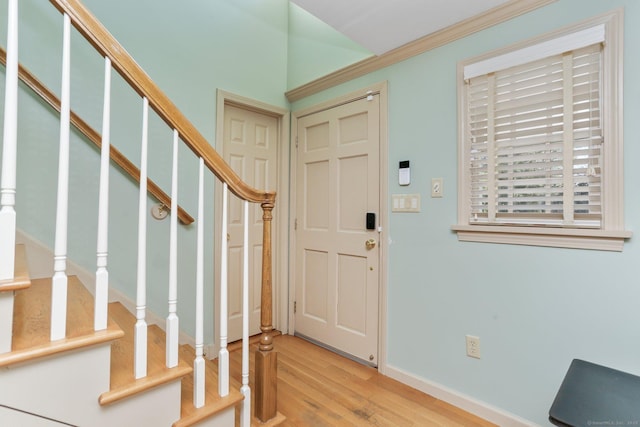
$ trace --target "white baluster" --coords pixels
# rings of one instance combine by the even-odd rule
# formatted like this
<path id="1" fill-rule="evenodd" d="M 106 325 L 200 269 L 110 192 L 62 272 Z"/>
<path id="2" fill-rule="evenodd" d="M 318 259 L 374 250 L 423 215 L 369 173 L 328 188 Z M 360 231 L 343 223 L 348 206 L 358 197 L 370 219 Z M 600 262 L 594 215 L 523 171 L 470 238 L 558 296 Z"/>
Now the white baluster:
<path id="1" fill-rule="evenodd" d="M 16 219 L 15 208 L 17 153 L 17 125 L 18 91 L 18 4 L 17 0 L 9 0 L 8 16 L 5 93 L 3 144 L 1 190 L 0 230 L 2 237 L 0 244 L 0 280 L 14 278 L 15 248 L 15 235 Z"/>
<path id="2" fill-rule="evenodd" d="M 193 403 L 195 408 L 199 408 L 205 405 L 205 362 L 203 356 L 203 298 L 204 276 L 204 252 L 203 248 L 204 236 L 204 229 L 203 225 L 204 217 L 204 182 L 203 178 L 204 162 L 200 157 L 199 162 L 198 210 L 197 223 L 197 243 L 196 266 L 196 324 L 195 343 L 194 378 L 194 399 Z"/>
<path id="3" fill-rule="evenodd" d="M 179 327 L 179 319 L 176 313 L 177 307 L 177 230 L 178 182 L 178 146 L 179 138 L 178 131 L 174 129 L 173 148 L 172 181 L 171 201 L 170 237 L 169 276 L 169 301 L 168 299 L 169 313 L 166 322 L 166 365 L 169 369 L 178 365 Z"/>
<path id="4" fill-rule="evenodd" d="M 110 129 L 111 72 L 111 62 L 108 56 L 105 60 L 105 65 L 103 113 L 99 194 L 97 249 L 97 263 L 95 297 L 95 308 L 94 327 L 95 331 L 107 329 L 108 299 L 108 283 L 109 279 L 107 267 L 108 247 L 108 226 L 109 192 Z"/>
<path id="5" fill-rule="evenodd" d="M 142 378 L 147 375 L 147 324 L 145 319 L 146 305 L 146 234 L 147 196 L 147 157 L 148 135 L 148 113 L 149 105 L 147 97 L 143 98 L 143 117 L 141 151 L 140 182 L 139 205 L 138 246 L 137 285 L 136 313 L 135 336 L 135 346 L 134 375 L 136 379 Z"/>
<path id="6" fill-rule="evenodd" d="M 246 200 L 244 203 L 244 229 L 243 252 L 243 274 L 242 307 L 243 317 L 242 340 L 242 385 L 240 390 L 244 397 L 241 405 L 240 422 L 241 427 L 251 427 L 251 390 L 249 386 L 249 290 L 249 204 Z"/>
<path id="7" fill-rule="evenodd" d="M 218 392 L 221 397 L 229 395 L 229 355 L 227 347 L 228 301 L 228 264 L 227 260 L 228 256 L 227 221 L 228 188 L 225 182 L 223 186 L 222 226 L 221 233 L 221 281 L 220 304 L 220 347 L 218 361 Z"/>
<path id="8" fill-rule="evenodd" d="M 6 70 L 4 116 L 2 171 L 0 186 L 0 237 L 0 280 L 14 278 L 16 221 L 15 203 L 16 185 L 18 86 L 18 0 L 9 0 L 8 9 Z M 13 306 L 14 292 L 0 293 L 0 324 L 2 328 L 0 335 L 0 353 L 5 353 L 11 351 L 12 339 Z"/>
<path id="9" fill-rule="evenodd" d="M 51 340 L 58 340 L 64 338 L 66 334 L 67 280 L 66 269 L 68 213 L 69 152 L 70 124 L 70 17 L 64 13 L 63 46 L 62 75 L 61 104 L 60 131 L 60 146 L 59 157 L 57 207 L 54 252 L 54 275 L 52 281 L 51 329 Z"/>

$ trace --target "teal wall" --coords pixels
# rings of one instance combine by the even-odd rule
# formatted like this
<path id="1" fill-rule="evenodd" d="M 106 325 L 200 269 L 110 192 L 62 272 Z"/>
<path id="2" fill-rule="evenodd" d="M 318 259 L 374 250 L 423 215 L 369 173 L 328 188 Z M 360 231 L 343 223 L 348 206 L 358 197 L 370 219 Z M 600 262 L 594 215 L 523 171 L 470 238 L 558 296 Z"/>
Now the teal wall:
<path id="1" fill-rule="evenodd" d="M 290 3 L 289 7 L 288 72 L 287 89 L 292 89 L 333 72 L 346 66 L 374 55 L 362 47 L 297 5 Z"/>
<path id="2" fill-rule="evenodd" d="M 637 306 L 640 299 L 637 269 L 640 248 L 633 237 L 621 253 L 458 242 L 450 227 L 456 220 L 457 151 L 456 62 L 564 26 L 620 6 L 625 6 L 625 213 L 627 230 L 637 230 L 640 222 L 640 193 L 634 190 L 640 176 L 631 159 L 639 158 L 640 83 L 634 78 L 640 73 L 640 3 L 635 0 L 560 0 L 554 4 L 295 103 L 294 111 L 381 81 L 389 81 L 389 193 L 418 192 L 423 196 L 421 214 L 391 214 L 388 285 L 388 364 L 539 424 L 547 424 L 547 411 L 571 359 L 579 357 L 640 375 L 640 332 Z M 190 0 L 177 7 L 166 0 L 113 1 L 85 0 L 88 5 L 210 142 L 215 136 L 215 89 L 220 88 L 286 108 L 285 91 L 368 55 L 329 31 L 302 24 L 303 13 L 283 0 L 265 2 L 257 0 Z M 18 187 L 19 226 L 51 247 L 53 242 L 58 121 L 24 88 L 20 93 L 20 164 Z M 98 155 L 74 132 L 72 162 L 70 258 L 91 269 L 95 262 L 95 222 Z M 20 60 L 55 91 L 59 91 L 61 18 L 46 1 L 21 0 Z M 110 269 L 114 283 L 130 296 L 135 294 L 135 246 L 125 242 L 137 233 L 137 190 L 132 181 L 112 169 L 111 182 L 113 198 L 111 205 Z M 102 63 L 76 35 L 73 41 L 73 108 L 98 129 L 101 119 Z M 140 100 L 114 78 L 113 143 L 133 160 L 139 159 Z M 149 221 L 149 307 L 162 316 L 166 311 L 168 222 Z M 192 332 L 193 273 L 187 271 L 194 259 L 195 237 L 193 227 L 180 227 L 180 314 L 183 329 Z M 170 133 L 152 116 L 151 144 L 154 153 L 149 175 L 168 191 Z M 180 205 L 195 214 L 195 159 L 185 150 L 181 151 Z M 412 185 L 408 188 L 398 187 L 395 173 L 398 160 L 412 161 Z M 482 360 L 465 357 L 464 334 L 481 337 Z M 444 198 L 431 200 L 428 189 L 432 177 L 444 178 Z M 0 0 L 0 44 L 5 40 L 6 0 Z M 206 265 L 207 301 L 212 301 L 213 267 Z M 212 197 L 207 197 L 207 217 L 212 217 Z M 212 259 L 213 242 L 207 240 L 207 259 Z M 207 192 L 211 195 L 214 179 L 207 178 Z M 209 316 L 207 336 L 213 335 Z"/>
<path id="3" fill-rule="evenodd" d="M 212 145 L 215 140 L 216 92 L 218 88 L 286 108 L 288 5 L 287 0 L 222 0 L 218 1 L 188 0 L 179 4 L 165 0 L 110 1 L 84 0 L 85 4 L 112 33 Z M 18 227 L 48 246 L 53 248 L 59 126 L 58 117 L 22 86 L 19 96 L 19 163 L 17 209 Z M 72 130 L 69 236 L 69 258 L 92 272 L 95 268 L 99 155 L 97 150 Z M 110 178 L 111 191 L 109 253 L 110 284 L 135 299 L 138 195 L 137 184 L 113 167 Z M 62 17 L 49 3 L 36 0 L 20 0 L 20 61 L 57 94 L 60 90 Z M 102 119 L 103 61 L 74 30 L 72 37 L 72 109 L 100 132 Z M 127 88 L 120 77 L 113 73 L 112 144 L 139 165 L 142 100 Z M 159 316 L 167 315 L 169 220 L 159 222 L 148 216 L 148 307 Z M 179 227 L 179 313 L 182 329 L 194 336 L 195 271 L 195 225 Z M 149 175 L 169 194 L 172 132 L 153 113 L 150 118 Z M 206 177 L 205 229 L 206 273 L 205 279 L 207 311 L 205 342 L 213 342 L 213 176 Z M 197 211 L 197 161 L 189 149 L 180 149 L 180 204 L 195 218 Z M 6 46 L 7 0 L 0 0 L 0 44 Z M 4 67 L 0 67 L 0 94 L 4 100 Z M 155 200 L 148 198 L 149 208 Z"/>
<path id="4" fill-rule="evenodd" d="M 623 253 L 459 242 L 450 228 L 456 221 L 457 153 L 456 62 L 580 21 L 617 7 L 625 7 L 624 117 L 625 155 L 625 227 L 632 231 L 640 229 L 640 193 L 636 188 L 640 175 L 634 160 L 640 158 L 640 80 L 640 2 L 633 0 L 561 0 L 551 5 L 292 104 L 292 112 L 380 81 L 389 81 L 389 193 L 421 193 L 423 210 L 418 214 L 390 214 L 390 234 L 388 286 L 388 364 L 539 424 L 546 426 L 549 407 L 572 358 L 581 358 L 640 375 L 640 281 L 638 273 L 639 247 L 636 235 L 625 245 Z M 399 160 L 411 160 L 412 183 L 408 189 L 397 185 L 397 166 Z M 482 360 L 465 357 L 465 334 L 480 336 Z M 429 184 L 434 177 L 444 178 L 444 198 L 430 199 Z"/>

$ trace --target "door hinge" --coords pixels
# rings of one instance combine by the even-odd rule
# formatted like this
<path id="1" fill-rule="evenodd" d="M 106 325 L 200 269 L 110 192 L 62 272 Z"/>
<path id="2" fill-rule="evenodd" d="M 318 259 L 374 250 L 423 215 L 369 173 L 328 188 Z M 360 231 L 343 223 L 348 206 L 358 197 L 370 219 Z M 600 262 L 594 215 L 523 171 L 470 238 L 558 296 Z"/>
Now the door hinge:
<path id="1" fill-rule="evenodd" d="M 294 301 L 294 315 L 297 311 L 297 303 L 298 302 Z"/>
<path id="2" fill-rule="evenodd" d="M 298 148 L 298 136 L 296 136 L 295 143 L 295 147 Z"/>
<path id="3" fill-rule="evenodd" d="M 298 222 L 297 217 L 294 221 L 294 230 L 297 230 L 298 226 Z"/>

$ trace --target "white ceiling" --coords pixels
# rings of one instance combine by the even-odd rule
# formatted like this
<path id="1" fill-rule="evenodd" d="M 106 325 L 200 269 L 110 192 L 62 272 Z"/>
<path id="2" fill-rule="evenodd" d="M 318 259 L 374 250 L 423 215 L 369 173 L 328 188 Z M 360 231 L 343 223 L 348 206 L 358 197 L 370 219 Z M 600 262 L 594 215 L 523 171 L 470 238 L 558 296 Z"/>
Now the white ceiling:
<path id="1" fill-rule="evenodd" d="M 306 10 L 373 53 L 379 55 L 405 44 L 498 6 L 511 0 L 290 0 L 294 3 Z"/>

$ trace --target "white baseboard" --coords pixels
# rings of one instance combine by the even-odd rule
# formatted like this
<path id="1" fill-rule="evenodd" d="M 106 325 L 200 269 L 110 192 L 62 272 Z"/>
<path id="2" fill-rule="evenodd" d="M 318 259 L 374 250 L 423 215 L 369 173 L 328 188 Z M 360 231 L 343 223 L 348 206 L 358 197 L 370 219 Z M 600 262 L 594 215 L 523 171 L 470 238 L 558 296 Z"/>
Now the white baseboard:
<path id="1" fill-rule="evenodd" d="M 386 364 L 385 370 L 384 374 L 403 383 L 448 403 L 502 427 L 536 427 L 539 425 L 532 422 L 473 398 L 434 382 L 418 377 L 403 370 Z"/>
<path id="2" fill-rule="evenodd" d="M 54 256 L 53 251 L 41 242 L 21 230 L 16 230 L 16 243 L 24 244 L 26 248 L 29 270 L 32 279 L 53 277 L 53 262 Z M 89 271 L 70 260 L 67 260 L 67 274 L 77 276 L 91 294 L 95 295 L 95 273 Z M 109 302 L 119 302 L 125 306 L 129 312 L 135 315 L 136 310 L 136 306 L 135 302 L 125 294 L 113 287 L 110 282 L 109 293 Z M 147 324 L 154 324 L 160 327 L 164 332 L 166 323 L 164 318 L 147 309 L 146 314 L 146 318 Z M 180 344 L 187 344 L 195 348 L 195 339 L 184 332 L 180 331 L 179 340 Z"/>

